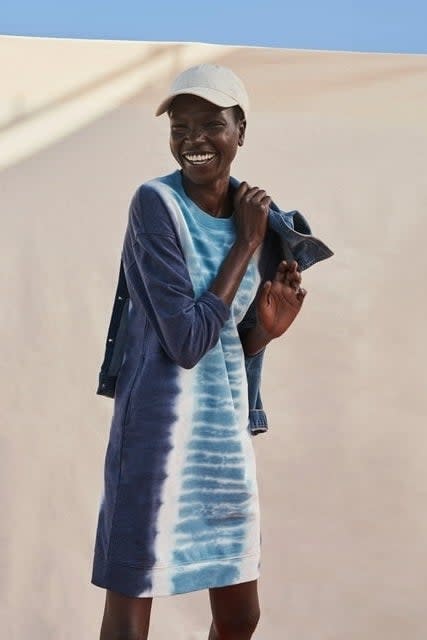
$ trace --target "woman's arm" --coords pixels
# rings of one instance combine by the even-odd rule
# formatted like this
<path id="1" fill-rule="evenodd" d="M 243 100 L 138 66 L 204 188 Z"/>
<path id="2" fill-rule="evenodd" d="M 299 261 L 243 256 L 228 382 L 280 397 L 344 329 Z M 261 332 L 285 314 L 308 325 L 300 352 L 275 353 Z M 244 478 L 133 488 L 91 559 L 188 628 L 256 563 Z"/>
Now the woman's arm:
<path id="1" fill-rule="evenodd" d="M 133 200 L 123 253 L 123 262 L 129 290 L 136 304 L 140 304 L 156 332 L 161 345 L 170 358 L 185 368 L 192 368 L 207 351 L 217 343 L 220 332 L 230 313 L 230 305 L 247 268 L 250 259 L 256 249 L 262 241 L 267 219 L 269 198 L 260 189 L 250 189 L 244 183 L 236 195 L 236 209 L 237 239 L 230 250 L 209 290 L 196 299 L 183 253 L 174 228 L 163 201 L 153 188 L 142 187 Z"/>
<path id="2" fill-rule="evenodd" d="M 222 264 L 217 276 L 209 289 L 230 306 L 254 253 L 263 241 L 267 229 L 268 211 L 271 200 L 264 190 L 254 187 L 250 188 L 246 182 L 241 182 L 234 196 L 234 203 L 236 231 L 236 240 Z"/>

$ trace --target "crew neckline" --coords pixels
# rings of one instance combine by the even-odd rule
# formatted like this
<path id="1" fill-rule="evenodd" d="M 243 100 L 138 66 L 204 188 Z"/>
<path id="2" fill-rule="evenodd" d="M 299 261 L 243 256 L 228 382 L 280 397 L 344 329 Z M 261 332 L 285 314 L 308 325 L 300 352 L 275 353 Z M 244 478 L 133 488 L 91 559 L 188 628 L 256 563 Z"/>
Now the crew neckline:
<path id="1" fill-rule="evenodd" d="M 180 169 L 175 172 L 177 183 L 181 196 L 186 203 L 197 218 L 199 222 L 205 226 L 218 228 L 218 227 L 234 229 L 234 211 L 230 217 L 217 217 L 213 216 L 204 210 L 188 196 L 184 188 L 182 180 L 182 173 Z"/>

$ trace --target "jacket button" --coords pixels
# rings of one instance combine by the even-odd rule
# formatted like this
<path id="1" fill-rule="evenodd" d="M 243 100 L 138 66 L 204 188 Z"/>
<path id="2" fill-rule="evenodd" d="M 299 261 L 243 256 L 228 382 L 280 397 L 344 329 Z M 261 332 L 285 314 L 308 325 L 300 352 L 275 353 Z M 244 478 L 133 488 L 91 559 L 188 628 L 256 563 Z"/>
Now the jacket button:
<path id="1" fill-rule="evenodd" d="M 113 342 L 113 338 L 109 338 L 108 341 L 109 342 Z"/>

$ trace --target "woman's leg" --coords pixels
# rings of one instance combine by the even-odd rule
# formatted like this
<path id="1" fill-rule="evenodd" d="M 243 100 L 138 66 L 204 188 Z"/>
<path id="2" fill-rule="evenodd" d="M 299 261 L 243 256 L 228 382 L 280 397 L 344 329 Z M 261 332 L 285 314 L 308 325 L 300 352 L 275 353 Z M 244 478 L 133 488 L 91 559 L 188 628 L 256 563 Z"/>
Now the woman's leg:
<path id="1" fill-rule="evenodd" d="M 253 581 L 240 584 L 218 588 L 209 589 L 213 620 L 209 635 L 209 640 L 249 640 L 254 632 L 258 622 L 260 614 L 257 587 L 257 581 Z"/>
<path id="2" fill-rule="evenodd" d="M 152 598 L 146 598 L 128 597 L 107 589 L 106 594 L 105 606 L 100 635 L 100 640 L 147 640 L 148 634 L 152 602 Z"/>

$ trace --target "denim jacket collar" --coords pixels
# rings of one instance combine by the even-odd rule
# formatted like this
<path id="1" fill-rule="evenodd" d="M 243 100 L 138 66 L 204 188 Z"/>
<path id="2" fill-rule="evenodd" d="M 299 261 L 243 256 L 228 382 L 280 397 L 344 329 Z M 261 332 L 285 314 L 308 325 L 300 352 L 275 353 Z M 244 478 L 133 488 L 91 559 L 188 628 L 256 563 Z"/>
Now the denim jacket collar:
<path id="1" fill-rule="evenodd" d="M 305 217 L 297 210 L 288 211 L 284 211 L 279 208 L 276 203 L 272 201 L 269 209 L 268 228 L 278 236 L 283 254 L 282 259 L 291 260 L 296 260 L 299 266 L 299 270 L 302 271 L 310 267 L 320 261 L 331 257 L 333 253 L 330 248 L 319 239 L 312 235 L 311 229 L 309 224 Z M 230 183 L 233 188 L 237 188 L 240 183 L 236 178 L 230 177 Z"/>

